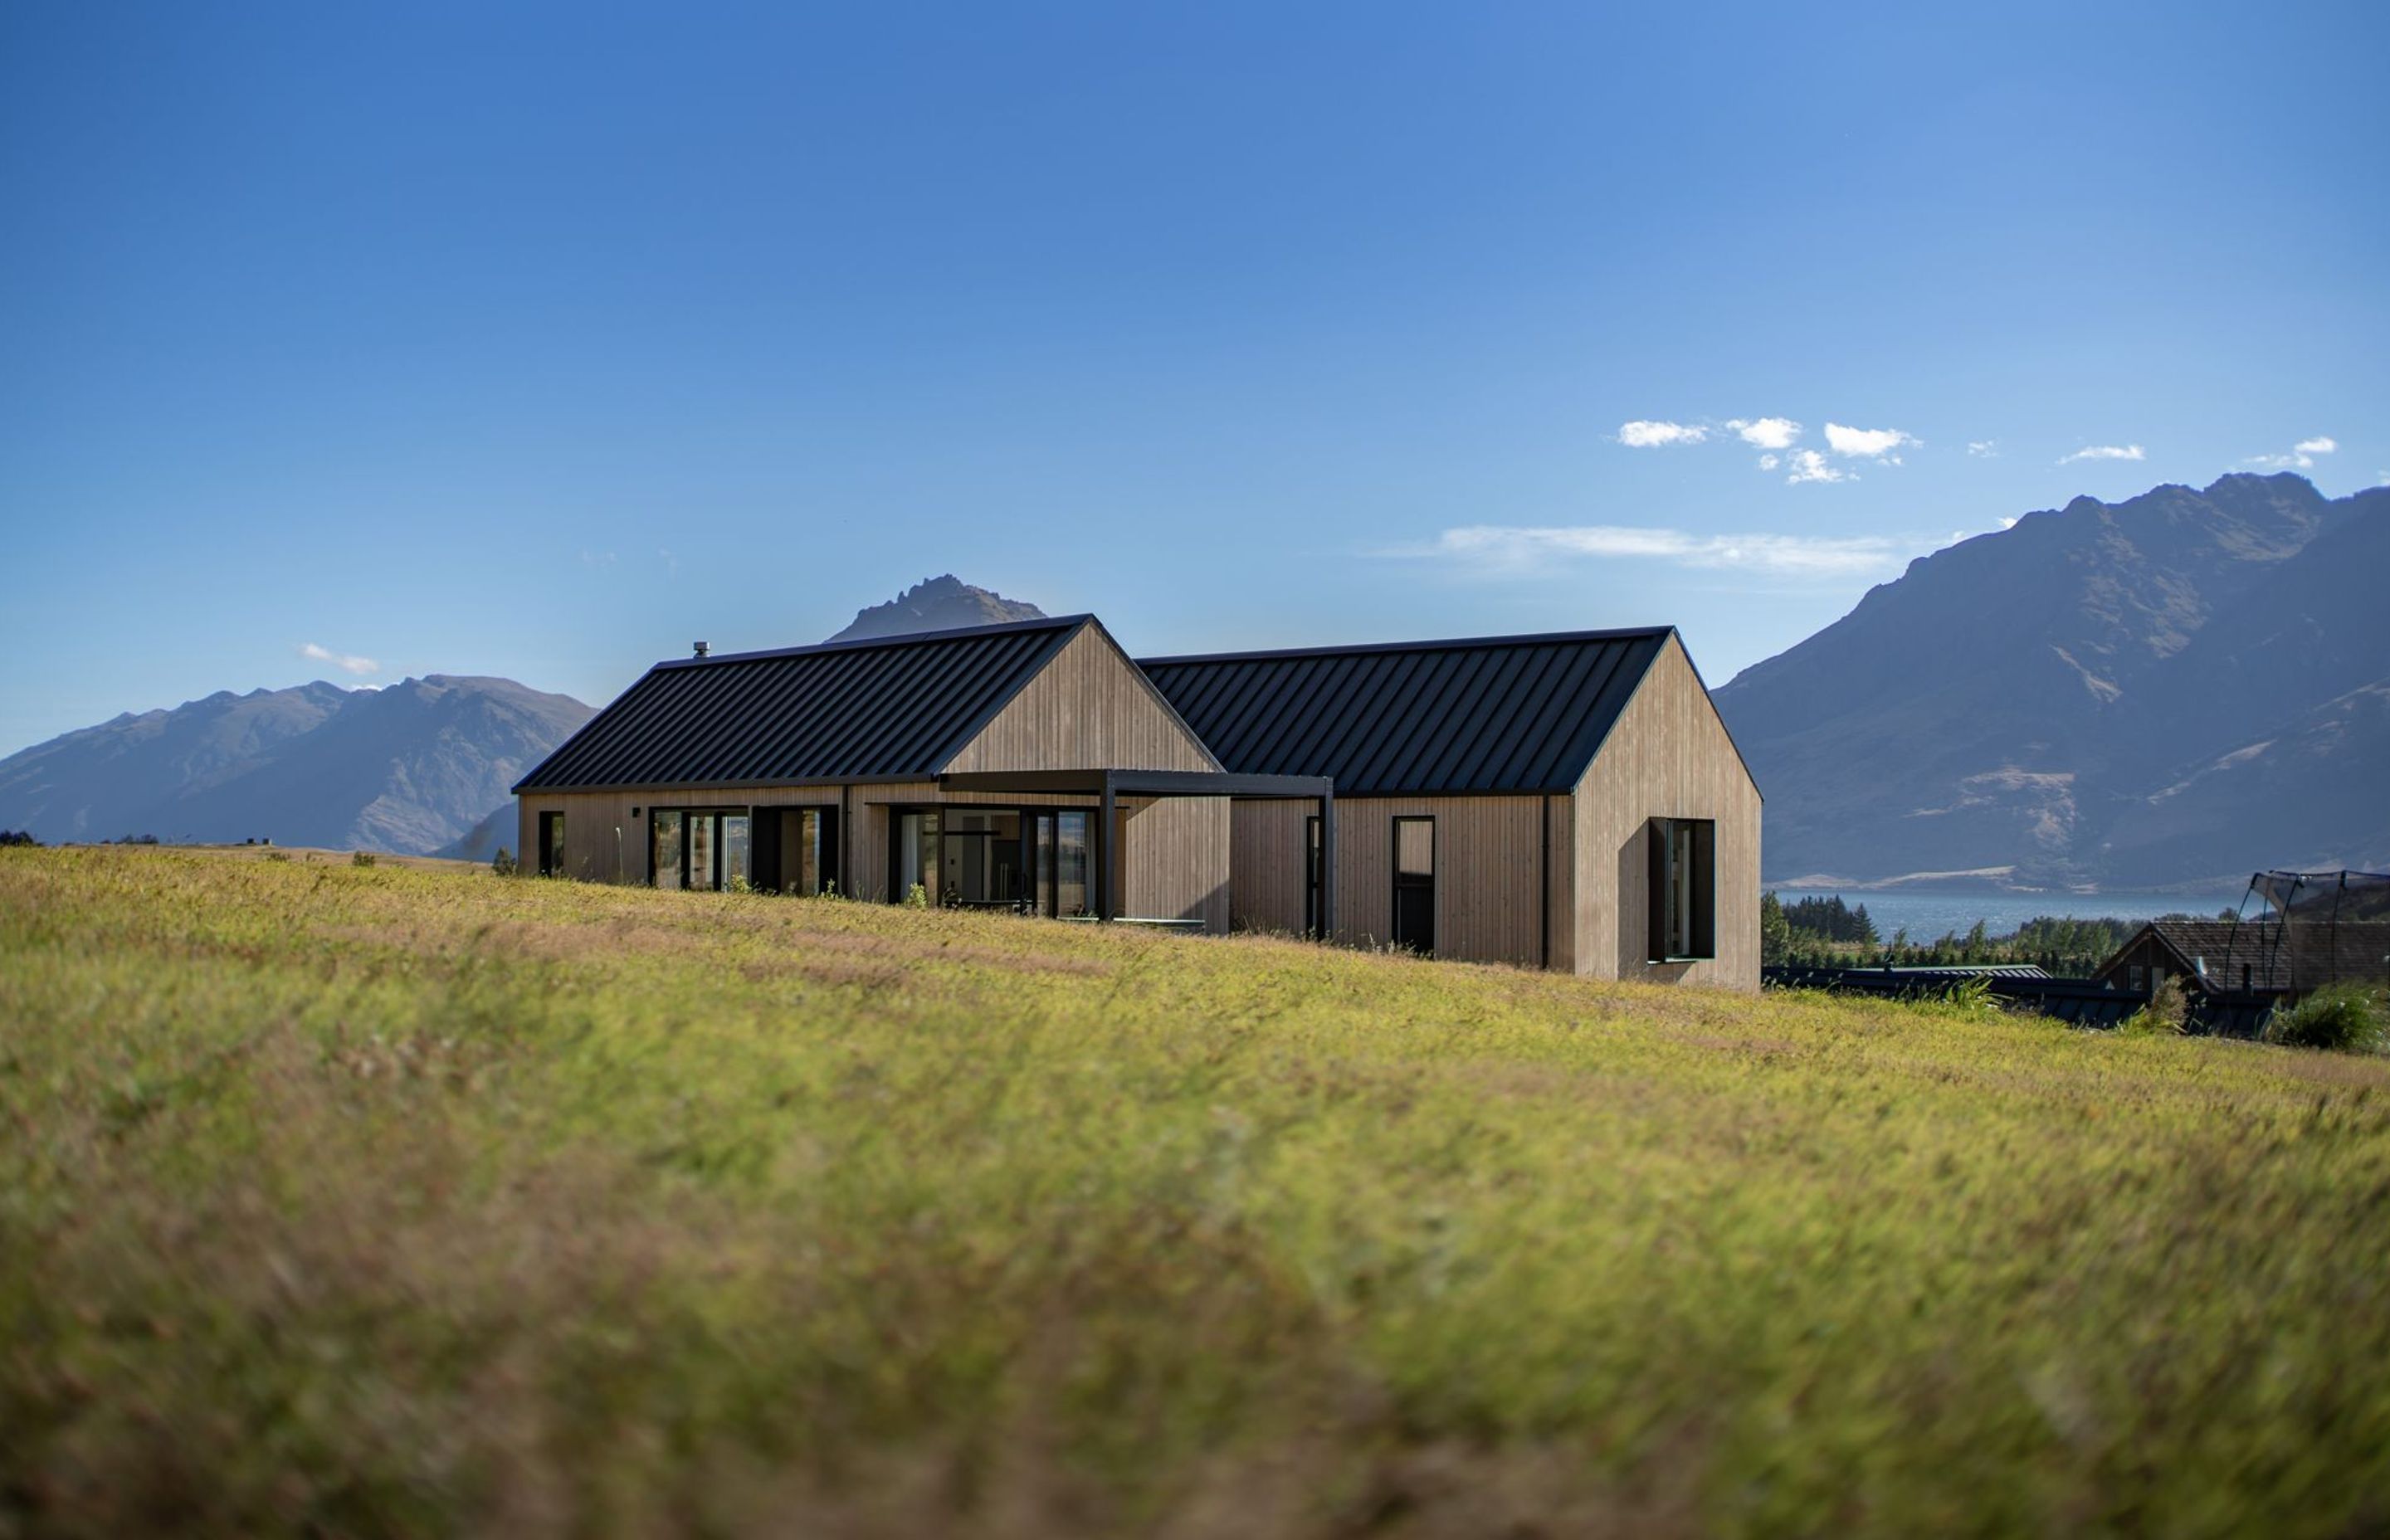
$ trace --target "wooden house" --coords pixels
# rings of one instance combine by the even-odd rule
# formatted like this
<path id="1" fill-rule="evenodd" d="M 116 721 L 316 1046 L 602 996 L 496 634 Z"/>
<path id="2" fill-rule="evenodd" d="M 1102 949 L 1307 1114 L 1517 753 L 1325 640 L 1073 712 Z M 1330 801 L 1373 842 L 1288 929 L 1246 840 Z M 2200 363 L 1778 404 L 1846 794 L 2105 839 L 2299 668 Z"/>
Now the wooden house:
<path id="1" fill-rule="evenodd" d="M 753 888 L 1223 930 L 1242 927 L 1591 974 L 1757 987 L 1760 798 L 1675 632 L 1657 629 L 1131 661 L 1092 615 L 659 663 L 517 785 L 525 864 L 545 874 L 680 889 Z"/>

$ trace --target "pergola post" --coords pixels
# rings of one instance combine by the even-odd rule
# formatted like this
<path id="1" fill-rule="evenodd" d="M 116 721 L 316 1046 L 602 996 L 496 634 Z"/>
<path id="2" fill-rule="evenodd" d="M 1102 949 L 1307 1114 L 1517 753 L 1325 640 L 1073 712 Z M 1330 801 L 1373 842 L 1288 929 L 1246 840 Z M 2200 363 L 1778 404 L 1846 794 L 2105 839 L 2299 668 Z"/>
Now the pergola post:
<path id="1" fill-rule="evenodd" d="M 1102 776 L 1099 804 L 1099 872 L 1097 918 L 1108 923 L 1116 917 L 1118 899 L 1117 799 L 1113 774 L 1108 770 Z"/>
<path id="2" fill-rule="evenodd" d="M 1324 789 L 1318 800 L 1321 832 L 1317 940 L 1324 943 L 1335 935 L 1335 813 L 1332 789 Z"/>

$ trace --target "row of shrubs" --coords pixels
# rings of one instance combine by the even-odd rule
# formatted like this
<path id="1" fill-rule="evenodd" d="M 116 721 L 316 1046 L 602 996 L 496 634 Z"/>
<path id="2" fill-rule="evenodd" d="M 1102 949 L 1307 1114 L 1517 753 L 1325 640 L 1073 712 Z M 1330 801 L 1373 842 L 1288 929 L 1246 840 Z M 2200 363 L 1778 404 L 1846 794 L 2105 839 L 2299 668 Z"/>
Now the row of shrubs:
<path id="1" fill-rule="evenodd" d="M 2294 1003 L 2277 1007 L 2268 1018 L 2260 1038 L 2269 1044 L 2344 1052 L 2390 1055 L 2390 990 L 2348 982 L 2317 990 Z M 2190 1003 L 2179 981 L 2170 977 L 2159 981 L 2148 1004 L 2116 1029 L 2128 1035 L 2180 1033 L 2186 1029 Z"/>

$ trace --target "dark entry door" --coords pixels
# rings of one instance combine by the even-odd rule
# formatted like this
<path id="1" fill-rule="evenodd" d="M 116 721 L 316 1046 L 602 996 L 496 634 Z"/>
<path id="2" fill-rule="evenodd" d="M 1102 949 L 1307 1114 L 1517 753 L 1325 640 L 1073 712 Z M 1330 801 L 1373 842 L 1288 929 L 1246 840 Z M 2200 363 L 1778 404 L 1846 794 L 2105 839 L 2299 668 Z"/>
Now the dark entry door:
<path id="1" fill-rule="evenodd" d="M 1434 825 L 1431 817 L 1398 817 L 1394 820 L 1394 941 L 1396 945 L 1425 954 L 1434 951 L 1435 884 Z"/>

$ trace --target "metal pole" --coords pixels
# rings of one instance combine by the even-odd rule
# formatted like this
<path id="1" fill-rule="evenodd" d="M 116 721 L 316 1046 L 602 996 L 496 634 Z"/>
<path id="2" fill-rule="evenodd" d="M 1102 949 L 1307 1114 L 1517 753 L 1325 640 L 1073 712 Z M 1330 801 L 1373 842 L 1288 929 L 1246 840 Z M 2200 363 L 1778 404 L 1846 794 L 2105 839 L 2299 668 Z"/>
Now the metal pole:
<path id="1" fill-rule="evenodd" d="M 1335 825 L 1333 790 L 1331 787 L 1323 791 L 1319 799 L 1321 832 L 1318 917 L 1320 942 L 1328 942 L 1335 933 Z"/>
<path id="2" fill-rule="evenodd" d="M 1116 917 L 1118 880 L 1116 823 L 1116 796 L 1113 775 L 1107 769 L 1101 777 L 1098 872 L 1099 877 L 1097 914 L 1099 921 L 1110 921 Z"/>

